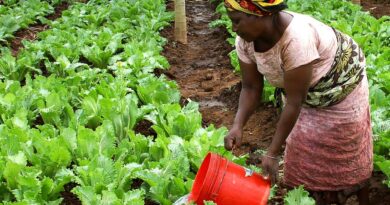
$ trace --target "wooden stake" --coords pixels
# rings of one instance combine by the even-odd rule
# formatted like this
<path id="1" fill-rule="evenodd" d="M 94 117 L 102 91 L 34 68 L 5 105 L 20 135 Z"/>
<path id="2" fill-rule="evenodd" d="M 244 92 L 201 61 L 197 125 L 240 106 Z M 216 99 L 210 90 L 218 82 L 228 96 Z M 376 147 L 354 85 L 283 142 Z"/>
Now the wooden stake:
<path id="1" fill-rule="evenodd" d="M 185 0 L 175 0 L 175 30 L 174 37 L 175 35 L 175 40 L 180 42 L 184 44 L 187 44 L 187 25 L 185 7 Z"/>

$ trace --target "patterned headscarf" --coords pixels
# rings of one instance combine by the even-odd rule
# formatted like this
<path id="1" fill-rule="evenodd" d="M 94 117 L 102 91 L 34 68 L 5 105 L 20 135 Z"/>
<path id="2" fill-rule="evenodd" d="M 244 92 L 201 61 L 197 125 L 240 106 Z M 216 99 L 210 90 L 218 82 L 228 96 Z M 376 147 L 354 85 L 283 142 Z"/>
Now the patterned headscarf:
<path id="1" fill-rule="evenodd" d="M 283 0 L 225 0 L 225 6 L 226 6 L 228 10 L 233 11 L 237 10 L 238 11 L 244 12 L 248 14 L 260 16 L 271 15 L 272 13 L 280 11 L 286 8 L 287 8 L 287 6 L 284 2 Z"/>

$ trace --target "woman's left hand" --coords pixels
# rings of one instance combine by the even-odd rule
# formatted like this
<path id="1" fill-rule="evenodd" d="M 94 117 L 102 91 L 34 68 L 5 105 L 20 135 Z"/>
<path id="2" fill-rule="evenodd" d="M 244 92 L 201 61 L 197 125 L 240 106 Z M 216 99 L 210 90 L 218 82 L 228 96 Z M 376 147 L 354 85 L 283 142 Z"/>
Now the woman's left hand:
<path id="1" fill-rule="evenodd" d="M 279 166 L 279 160 L 277 159 L 275 159 L 265 155 L 265 156 L 262 157 L 262 172 L 264 176 L 269 178 L 271 182 L 272 186 L 273 185 L 277 182 L 278 178 Z"/>

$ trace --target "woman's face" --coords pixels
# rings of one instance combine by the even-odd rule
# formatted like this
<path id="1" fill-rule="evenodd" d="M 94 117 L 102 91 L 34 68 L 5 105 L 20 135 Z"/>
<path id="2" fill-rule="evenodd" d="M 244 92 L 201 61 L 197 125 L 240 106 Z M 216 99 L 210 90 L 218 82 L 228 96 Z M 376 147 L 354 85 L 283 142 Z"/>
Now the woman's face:
<path id="1" fill-rule="evenodd" d="M 244 39 L 246 41 L 250 42 L 255 40 L 260 36 L 262 32 L 264 32 L 265 27 L 262 21 L 263 21 L 263 17 L 259 17 L 252 15 L 247 14 L 239 11 L 228 11 L 228 15 L 232 22 L 232 30 L 237 33 L 237 35 Z"/>

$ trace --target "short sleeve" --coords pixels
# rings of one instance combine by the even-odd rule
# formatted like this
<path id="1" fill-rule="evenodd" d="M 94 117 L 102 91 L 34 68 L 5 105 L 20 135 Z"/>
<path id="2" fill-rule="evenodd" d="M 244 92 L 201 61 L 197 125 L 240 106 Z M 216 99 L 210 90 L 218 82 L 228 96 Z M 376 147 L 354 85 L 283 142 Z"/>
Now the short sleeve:
<path id="1" fill-rule="evenodd" d="M 285 71 L 291 70 L 310 63 L 320 58 L 319 52 L 317 48 L 317 43 L 318 39 L 314 31 L 310 27 L 302 28 L 298 34 L 298 32 L 294 35 L 292 37 L 284 46 L 281 52 L 281 56 L 283 67 Z"/>
<path id="2" fill-rule="evenodd" d="M 248 64 L 255 63 L 250 57 L 248 50 L 248 48 L 245 44 L 244 40 L 238 36 L 236 38 L 235 45 L 237 54 L 239 59 L 243 62 Z"/>

